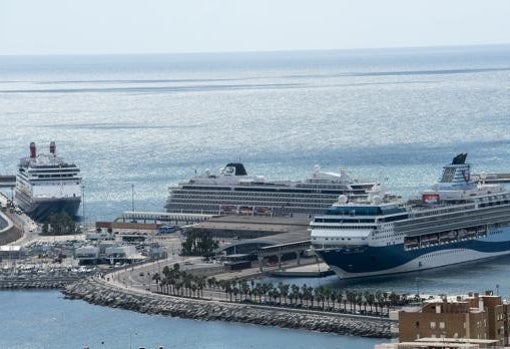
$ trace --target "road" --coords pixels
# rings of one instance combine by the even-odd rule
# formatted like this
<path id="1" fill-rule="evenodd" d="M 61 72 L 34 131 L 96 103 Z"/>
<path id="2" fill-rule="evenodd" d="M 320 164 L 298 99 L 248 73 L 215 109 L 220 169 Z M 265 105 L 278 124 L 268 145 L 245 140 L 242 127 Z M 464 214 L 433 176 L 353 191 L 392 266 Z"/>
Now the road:
<path id="1" fill-rule="evenodd" d="M 10 245 L 24 245 L 35 239 L 39 232 L 39 226 L 29 217 L 25 213 L 18 214 L 9 210 L 11 209 L 7 209 L 3 211 L 3 212 L 20 231 L 22 231 L 23 235 L 21 238 L 9 244 Z M 7 201 L 10 200 L 5 194 L 0 192 L 0 203 L 2 207 L 7 206 Z"/>

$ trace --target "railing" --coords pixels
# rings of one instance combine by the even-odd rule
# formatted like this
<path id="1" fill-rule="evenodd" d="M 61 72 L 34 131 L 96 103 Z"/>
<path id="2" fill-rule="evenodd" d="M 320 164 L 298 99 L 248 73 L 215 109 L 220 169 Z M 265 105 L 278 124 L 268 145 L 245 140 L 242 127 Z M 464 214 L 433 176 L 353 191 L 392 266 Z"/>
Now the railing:
<path id="1" fill-rule="evenodd" d="M 405 222 L 395 222 L 395 232 L 404 233 L 408 236 L 416 236 L 424 234 L 439 233 L 457 229 L 463 229 L 483 225 L 493 224 L 510 223 L 510 205 L 504 205 L 499 207 L 487 207 L 478 209 L 474 209 L 461 212 L 456 212 L 435 217 L 432 219 L 421 219 L 409 220 Z"/>

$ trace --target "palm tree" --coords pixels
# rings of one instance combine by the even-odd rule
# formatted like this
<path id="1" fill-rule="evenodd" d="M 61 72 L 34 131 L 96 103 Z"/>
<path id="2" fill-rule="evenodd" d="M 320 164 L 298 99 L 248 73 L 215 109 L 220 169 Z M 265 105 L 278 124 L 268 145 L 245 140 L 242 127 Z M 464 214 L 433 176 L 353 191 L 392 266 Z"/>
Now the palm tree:
<path id="1" fill-rule="evenodd" d="M 264 299 L 267 300 L 266 297 L 266 296 L 270 298 L 270 294 L 273 288 L 274 288 L 273 284 L 269 283 L 263 283 L 262 286 L 262 292 L 264 296 Z"/>
<path id="2" fill-rule="evenodd" d="M 314 294 L 318 301 L 322 303 L 322 309 L 324 309 L 324 299 L 325 301 L 324 292 L 324 286 L 321 285 L 314 289 Z"/>
<path id="3" fill-rule="evenodd" d="M 370 292 L 366 291 L 365 294 L 365 298 L 367 302 L 370 306 L 370 311 L 373 312 L 373 307 L 375 300 L 375 295 Z"/>
<path id="4" fill-rule="evenodd" d="M 285 303 L 287 303 L 288 293 L 289 295 L 289 290 L 290 286 L 288 284 L 284 284 L 281 282 L 279 282 L 278 287 L 280 297 L 279 301 L 281 305 L 282 301 L 282 295 L 285 299 Z"/>
<path id="5" fill-rule="evenodd" d="M 400 301 L 400 296 L 397 294 L 393 292 L 391 292 L 388 298 L 389 298 L 389 303 L 390 303 L 392 307 L 394 307 L 398 305 Z"/>
<path id="6" fill-rule="evenodd" d="M 323 295 L 327 302 L 328 308 L 328 309 L 331 308 L 331 303 L 330 303 L 333 296 L 333 290 L 331 288 L 327 287 L 326 286 L 323 290 Z M 324 309 L 324 306 L 323 307 Z"/>
<path id="7" fill-rule="evenodd" d="M 197 279 L 197 287 L 199 291 L 201 297 L 203 298 L 203 289 L 205 288 L 206 282 L 206 276 L 199 276 Z"/>
<path id="8" fill-rule="evenodd" d="M 159 286 L 159 282 L 161 279 L 160 274 L 156 272 L 154 275 L 153 273 L 152 280 L 154 280 L 156 284 L 156 291 L 157 291 Z"/>
<path id="9" fill-rule="evenodd" d="M 246 297 L 249 293 L 250 292 L 250 288 L 247 281 L 245 280 L 243 280 L 240 284 L 240 290 L 242 295 L 244 295 L 244 299 L 246 299 Z"/>
<path id="10" fill-rule="evenodd" d="M 180 281 L 176 281 L 174 287 L 177 292 L 177 294 L 181 295 L 181 296 L 183 295 L 181 290 L 182 290 L 183 283 Z"/>
<path id="11" fill-rule="evenodd" d="M 356 300 L 356 293 L 352 291 L 348 290 L 347 292 L 346 290 L 346 297 L 350 304 L 350 308 L 352 314 L 353 311 L 354 313 L 353 306 L 355 306 Z"/>
<path id="12" fill-rule="evenodd" d="M 363 297 L 362 292 L 355 292 L 356 296 L 356 303 L 358 306 L 360 311 L 361 311 L 361 307 L 363 302 Z"/>
<path id="13" fill-rule="evenodd" d="M 342 304 L 343 298 L 343 292 L 341 290 L 337 290 L 335 293 L 335 297 L 337 301 L 340 306 L 340 309 Z M 344 304 L 344 311 L 345 309 L 345 302 Z"/>
<path id="14" fill-rule="evenodd" d="M 330 304 L 329 308 L 334 311 L 336 310 L 335 303 L 336 305 L 337 295 L 337 291 L 333 289 L 329 289 L 329 298 L 328 302 L 331 301 L 332 305 Z"/>
<path id="15" fill-rule="evenodd" d="M 381 316 L 383 314 L 384 298 L 384 297 L 381 291 L 376 291 L 375 297 L 378 308 L 379 306 L 379 312 Z"/>
<path id="16" fill-rule="evenodd" d="M 217 283 L 217 281 L 215 277 L 214 276 L 212 277 L 207 279 L 207 284 L 209 288 L 213 288 L 218 286 Z"/>
<path id="17" fill-rule="evenodd" d="M 165 266 L 162 271 L 164 276 L 167 277 L 170 275 L 170 268 L 167 266 Z"/>
<path id="18" fill-rule="evenodd" d="M 166 287 L 166 292 L 164 293 L 168 294 L 168 290 L 167 281 L 166 279 L 162 279 L 160 285 L 161 288 L 161 292 L 164 292 L 165 290 L 165 285 Z"/>
<path id="19" fill-rule="evenodd" d="M 290 288 L 291 288 L 291 305 L 294 298 L 294 303 L 297 303 L 297 299 L 299 298 L 299 287 L 297 285 L 293 284 L 292 284 Z"/>
<path id="20" fill-rule="evenodd" d="M 261 298 L 262 294 L 261 285 L 260 283 L 257 283 L 253 289 L 252 287 L 252 292 L 256 299 L 258 295 L 259 299 L 258 302 L 261 303 Z"/>

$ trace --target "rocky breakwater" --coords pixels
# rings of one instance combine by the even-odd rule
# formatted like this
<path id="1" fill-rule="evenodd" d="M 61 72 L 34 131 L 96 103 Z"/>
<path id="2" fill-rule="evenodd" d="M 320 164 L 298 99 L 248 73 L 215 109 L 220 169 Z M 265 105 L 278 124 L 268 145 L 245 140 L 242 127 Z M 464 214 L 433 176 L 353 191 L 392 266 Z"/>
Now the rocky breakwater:
<path id="1" fill-rule="evenodd" d="M 301 310 L 294 310 L 283 308 L 251 305 L 166 296 L 121 287 L 110 284 L 100 278 L 87 278 L 67 286 L 62 292 L 70 299 L 82 299 L 90 303 L 99 305 L 122 308 L 144 313 L 165 315 L 184 318 L 210 321 L 219 320 L 296 329 L 300 329 L 348 335 L 383 338 L 391 338 L 391 321 L 387 319 L 351 316 Z"/>

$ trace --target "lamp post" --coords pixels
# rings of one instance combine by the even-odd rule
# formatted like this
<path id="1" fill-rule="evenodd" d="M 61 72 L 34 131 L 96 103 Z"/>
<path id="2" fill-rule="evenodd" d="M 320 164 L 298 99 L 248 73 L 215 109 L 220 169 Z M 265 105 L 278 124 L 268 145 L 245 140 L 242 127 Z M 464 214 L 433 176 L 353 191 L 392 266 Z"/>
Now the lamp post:
<path id="1" fill-rule="evenodd" d="M 134 184 L 131 184 L 131 200 L 132 212 L 134 212 Z"/>
<path id="2" fill-rule="evenodd" d="M 82 216 L 84 229 L 86 230 L 86 226 L 85 211 L 85 186 L 83 183 L 81 188 L 82 190 Z"/>

